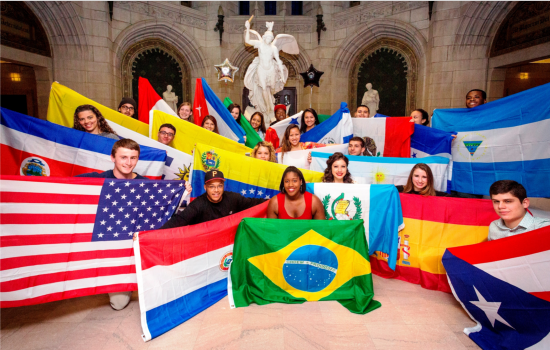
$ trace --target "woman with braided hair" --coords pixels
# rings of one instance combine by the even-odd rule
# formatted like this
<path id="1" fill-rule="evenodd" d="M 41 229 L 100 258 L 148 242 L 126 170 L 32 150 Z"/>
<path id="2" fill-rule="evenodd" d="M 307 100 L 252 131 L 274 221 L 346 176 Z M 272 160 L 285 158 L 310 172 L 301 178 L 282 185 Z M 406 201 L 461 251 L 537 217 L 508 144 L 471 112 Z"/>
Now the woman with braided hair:
<path id="1" fill-rule="evenodd" d="M 116 134 L 116 133 L 109 125 L 106 120 L 98 109 L 92 105 L 82 105 L 77 107 L 74 114 L 74 123 L 73 128 L 77 130 L 83 131 L 89 133 L 94 134 L 113 139 L 118 141 L 120 138 Z"/>

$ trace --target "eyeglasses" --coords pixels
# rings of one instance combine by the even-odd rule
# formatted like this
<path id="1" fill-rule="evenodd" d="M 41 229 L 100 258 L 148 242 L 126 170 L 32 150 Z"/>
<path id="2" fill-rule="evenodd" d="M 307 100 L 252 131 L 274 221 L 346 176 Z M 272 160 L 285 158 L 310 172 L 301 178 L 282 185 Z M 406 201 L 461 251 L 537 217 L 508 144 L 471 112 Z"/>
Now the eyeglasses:
<path id="1" fill-rule="evenodd" d="M 122 106 L 121 109 L 131 111 L 135 110 L 134 109 L 134 107 Z"/>
<path id="2" fill-rule="evenodd" d="M 164 131 L 160 131 L 159 133 L 164 136 L 174 137 L 175 134 L 173 133 L 169 133 Z"/>

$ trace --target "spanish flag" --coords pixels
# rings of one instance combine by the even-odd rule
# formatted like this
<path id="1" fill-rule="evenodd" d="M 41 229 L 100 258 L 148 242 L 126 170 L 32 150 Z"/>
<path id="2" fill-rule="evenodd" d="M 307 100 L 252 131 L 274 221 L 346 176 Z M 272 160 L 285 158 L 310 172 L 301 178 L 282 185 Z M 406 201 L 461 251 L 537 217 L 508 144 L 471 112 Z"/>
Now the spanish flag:
<path id="1" fill-rule="evenodd" d="M 97 108 L 106 119 L 133 131 L 137 132 L 145 136 L 149 136 L 149 127 L 148 125 L 100 104 L 56 82 L 52 83 L 49 99 L 49 103 L 47 115 L 47 120 L 60 125 L 73 128 L 74 122 L 74 114 L 77 107 L 81 105 L 88 104 L 92 105 Z"/>
<path id="2" fill-rule="evenodd" d="M 257 198 L 270 198 L 278 193 L 282 175 L 287 166 L 262 160 L 257 159 L 239 154 L 209 145 L 197 144 L 195 149 L 194 156 L 193 170 L 191 180 L 193 188 L 191 195 L 192 199 L 197 197 L 204 193 L 204 181 L 205 173 L 210 170 L 218 169 L 223 172 L 225 179 L 225 190 L 242 194 L 243 196 Z M 306 170 L 302 170 L 306 182 L 321 182 L 323 178 L 323 173 Z"/>
<path id="3" fill-rule="evenodd" d="M 300 304 L 307 301 L 336 300 L 353 313 L 365 314 L 381 306 L 380 302 L 374 300 L 373 284 L 364 229 L 363 220 L 341 221 L 266 219 L 246 218 L 241 221 L 236 234 L 228 284 L 229 301 L 232 308 L 248 306 L 252 303 L 262 305 L 277 302 L 293 304 Z"/>
<path id="4" fill-rule="evenodd" d="M 187 154 L 192 154 L 194 148 L 197 143 L 201 143 L 243 155 L 248 154 L 253 150 L 237 142 L 215 133 L 189 122 L 168 114 L 161 111 L 155 110 L 153 115 L 153 119 L 151 137 L 156 137 L 158 131 L 161 125 L 167 123 L 171 124 L 175 127 L 177 131 L 171 145 L 175 148 Z"/>
<path id="5" fill-rule="evenodd" d="M 388 266 L 387 259 L 388 255 L 378 252 L 371 256 L 374 273 L 386 278 L 395 278 L 420 285 L 424 288 L 451 293 L 442 259 L 443 255 L 447 248 L 469 245 L 487 241 L 489 224 L 498 218 L 489 200 L 481 199 L 474 199 L 424 196 L 409 194 L 400 194 L 405 229 L 399 232 L 399 244 L 396 271 L 391 270 Z"/>

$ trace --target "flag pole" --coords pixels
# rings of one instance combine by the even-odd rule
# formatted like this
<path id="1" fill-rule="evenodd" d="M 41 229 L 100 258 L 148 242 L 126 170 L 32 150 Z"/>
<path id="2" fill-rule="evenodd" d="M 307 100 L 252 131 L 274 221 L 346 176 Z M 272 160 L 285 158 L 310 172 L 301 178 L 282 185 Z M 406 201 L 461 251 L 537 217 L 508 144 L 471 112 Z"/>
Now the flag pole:
<path id="1" fill-rule="evenodd" d="M 312 91 L 313 85 L 310 85 L 310 108 L 312 108 Z"/>

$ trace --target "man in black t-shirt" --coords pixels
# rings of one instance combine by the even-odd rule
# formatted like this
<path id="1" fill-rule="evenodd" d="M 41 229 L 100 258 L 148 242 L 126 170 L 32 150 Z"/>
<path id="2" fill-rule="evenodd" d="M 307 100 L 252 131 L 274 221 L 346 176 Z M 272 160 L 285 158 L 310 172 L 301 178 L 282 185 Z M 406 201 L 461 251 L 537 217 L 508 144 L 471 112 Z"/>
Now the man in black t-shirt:
<path id="1" fill-rule="evenodd" d="M 192 225 L 228 216 L 247 209 L 262 203 L 268 199 L 256 198 L 248 198 L 244 197 L 238 193 L 228 191 L 224 192 L 224 184 L 225 180 L 224 175 L 220 170 L 210 170 L 205 175 L 205 193 L 198 197 L 188 205 L 186 209 L 172 216 L 173 217 L 160 228 L 163 229 Z"/>

